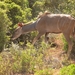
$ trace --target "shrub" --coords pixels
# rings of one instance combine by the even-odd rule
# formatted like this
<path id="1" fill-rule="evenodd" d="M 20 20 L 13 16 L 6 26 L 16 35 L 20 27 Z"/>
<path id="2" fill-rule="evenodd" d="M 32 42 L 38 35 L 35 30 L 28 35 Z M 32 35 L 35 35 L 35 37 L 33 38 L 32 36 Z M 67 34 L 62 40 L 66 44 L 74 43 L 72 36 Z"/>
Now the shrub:
<path id="1" fill-rule="evenodd" d="M 44 69 L 43 70 L 35 71 L 37 72 L 33 75 L 52 75 L 53 74 L 52 69 Z"/>
<path id="2" fill-rule="evenodd" d="M 63 67 L 60 71 L 60 74 L 63 75 L 75 75 L 75 64 L 71 64 L 71 65 Z"/>
<path id="3" fill-rule="evenodd" d="M 52 70 L 48 69 L 49 70 L 45 69 L 46 64 L 45 66 L 43 58 L 44 60 L 45 57 L 45 52 L 47 47 L 48 49 L 47 44 L 46 46 L 44 42 L 42 42 L 41 45 L 42 46 L 38 49 L 34 48 L 32 44 L 28 43 L 27 44 L 27 48 L 24 50 L 21 49 L 21 47 L 20 49 L 18 45 L 12 44 L 12 46 L 9 50 L 11 51 L 7 52 L 3 52 L 0 56 L 0 65 L 1 63 L 0 68 L 0 75 L 10 75 L 12 72 L 12 74 L 17 73 L 35 73 L 35 71 L 37 75 L 38 73 L 36 72 L 43 73 L 41 72 L 45 73 L 45 75 L 51 74 L 50 70 L 51 71 Z"/>
<path id="4" fill-rule="evenodd" d="M 62 36 L 62 40 L 64 45 L 63 49 L 66 51 L 68 50 L 68 44 L 64 36 Z"/>
<path id="5" fill-rule="evenodd" d="M 7 39 L 6 37 L 7 27 L 9 23 L 10 23 L 5 10 L 1 9 L 0 10 L 0 52 L 3 50 L 5 43 Z"/>

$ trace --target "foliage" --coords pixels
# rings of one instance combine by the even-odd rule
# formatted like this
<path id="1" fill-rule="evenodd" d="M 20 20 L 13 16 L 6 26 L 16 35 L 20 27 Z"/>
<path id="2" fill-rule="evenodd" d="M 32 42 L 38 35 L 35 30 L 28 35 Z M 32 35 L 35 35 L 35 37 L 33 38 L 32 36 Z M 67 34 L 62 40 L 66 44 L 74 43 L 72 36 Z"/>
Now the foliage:
<path id="1" fill-rule="evenodd" d="M 37 51 L 37 49 L 33 47 L 34 46 L 29 43 L 27 43 L 27 48 L 24 50 L 21 49 L 21 47 L 20 49 L 18 45 L 12 44 L 12 46 L 9 50 L 9 52 L 4 52 L 0 54 L 0 75 L 10 75 L 12 72 L 12 74 L 17 73 L 33 73 L 37 74 L 38 70 L 40 74 L 42 72 L 46 74 L 51 74 L 50 70 L 51 72 L 51 69 L 47 69 L 43 70 L 43 68 L 46 68 L 43 66 L 48 66 L 44 64 L 44 58 L 46 54 L 45 53 L 45 52 L 48 47 L 48 46 L 44 44 L 46 43 L 42 43 L 41 45 L 41 49 L 40 47 Z"/>
<path id="2" fill-rule="evenodd" d="M 6 38 L 7 36 L 6 35 L 8 24 L 10 24 L 10 22 L 7 15 L 5 10 L 1 9 L 0 10 L 1 10 L 0 13 L 0 53 L 3 49 L 7 39 Z"/>
<path id="3" fill-rule="evenodd" d="M 64 36 L 62 36 L 62 40 L 64 45 L 63 50 L 67 51 L 68 49 L 68 44 Z"/>
<path id="4" fill-rule="evenodd" d="M 23 1 L 17 0 L 18 1 L 12 0 L 1 0 L 0 3 L 0 8 L 7 11 L 5 12 L 7 13 L 5 13 L 11 22 L 13 24 L 8 24 L 8 28 L 7 31 L 8 29 L 7 36 L 7 37 L 11 37 L 14 30 L 17 26 L 17 23 L 20 22 L 29 22 L 27 21 L 31 20 L 31 16 L 32 16 L 31 12 L 31 8 L 29 8 L 29 5 L 28 0 L 21 0 Z M 9 47 L 11 41 L 9 41 L 8 43 L 7 41 L 7 46 L 5 47 Z M 9 22 L 9 21 L 8 20 L 8 22 Z"/>
<path id="5" fill-rule="evenodd" d="M 34 75 L 52 75 L 53 74 L 52 69 L 45 69 L 37 71 Z"/>
<path id="6" fill-rule="evenodd" d="M 36 13 L 37 14 L 41 11 L 43 11 L 43 8 L 42 7 L 44 6 L 44 2 L 38 1 L 36 1 L 33 5 L 33 11 L 34 9 L 33 16 L 36 17 L 37 17 Z M 35 12 L 35 13 L 34 14 L 34 12 Z"/>
<path id="7" fill-rule="evenodd" d="M 6 3 L 2 2 L 0 2 L 0 8 L 5 9 L 6 11 L 7 7 L 6 9 Z"/>
<path id="8" fill-rule="evenodd" d="M 8 10 L 10 11 L 7 12 L 8 16 L 11 20 L 13 24 L 12 23 L 12 27 L 19 22 L 27 22 L 28 21 L 28 17 L 26 16 L 30 16 L 29 19 L 31 16 L 31 12 L 30 14 L 31 9 L 29 8 L 23 10 L 21 7 L 21 6 L 18 5 L 13 2 L 12 3 L 7 5 L 8 6 Z M 26 20 L 26 18 L 27 18 L 27 19 Z"/>
<path id="9" fill-rule="evenodd" d="M 10 38 L 12 34 L 14 29 L 17 27 L 17 23 L 20 22 L 28 22 L 32 20 L 36 19 L 37 16 L 39 12 L 45 12 L 43 11 L 47 10 L 53 13 L 62 13 L 69 14 L 75 17 L 75 0 L 0 0 L 0 11 L 1 9 L 0 14 L 0 52 L 1 52 L 6 44 L 6 42 L 9 46 L 10 45 L 9 36 Z M 24 50 L 20 49 L 18 45 L 15 45 L 15 48 L 13 47 L 10 48 L 10 52 L 7 53 L 9 54 L 4 53 L 0 54 L 0 75 L 9 75 L 13 73 L 21 73 L 26 72 L 35 73 L 35 75 L 39 74 L 38 73 L 43 75 L 43 74 L 47 75 L 52 73 L 50 72 L 49 73 L 49 68 L 48 66 L 50 65 L 45 65 L 44 60 L 46 54 L 45 49 L 47 49 L 49 46 L 43 42 L 35 48 L 29 43 L 26 42 L 29 42 L 27 41 L 32 42 L 32 39 L 36 36 L 36 32 L 32 32 L 32 33 L 27 34 L 20 37 L 19 43 L 22 44 L 23 44 L 23 43 L 25 39 L 25 44 L 27 43 L 26 49 Z M 66 74 L 65 75 L 69 74 L 70 75 L 74 75 L 75 65 L 74 64 L 70 65 L 66 67 L 62 68 L 61 73 L 61 75 L 62 75 Z M 62 37 L 63 39 L 62 38 L 64 45 L 64 49 L 67 50 L 68 46 L 67 42 L 65 41 L 64 37 Z M 7 42 L 8 39 L 8 44 Z M 52 70 L 50 69 L 51 72 Z"/>
<path id="10" fill-rule="evenodd" d="M 37 16 L 39 12 L 43 12 L 47 10 L 53 13 L 61 13 L 72 14 L 70 15 L 75 16 L 75 9 L 74 4 L 75 6 L 75 0 L 65 0 L 67 1 L 63 0 L 57 0 L 59 1 L 55 0 L 21 0 L 23 1 L 19 0 L 0 0 L 0 8 L 7 11 L 5 12 L 7 13 L 5 13 L 11 22 L 13 24 L 10 25 L 9 23 L 8 27 L 9 25 L 8 29 L 8 33 L 10 37 L 11 35 L 12 34 L 14 29 L 17 27 L 17 23 L 20 22 L 28 22 L 35 19 Z M 33 39 L 34 37 L 33 38 L 31 36 L 34 34 L 31 33 L 27 35 L 30 36 L 31 38 L 28 38 L 28 40 Z M 21 40 L 22 40 L 23 36 L 21 36 L 20 39 Z M 26 34 L 25 37 L 27 36 Z M 21 42 L 22 42 L 22 41 L 19 41 Z"/>
<path id="11" fill-rule="evenodd" d="M 63 67 L 60 72 L 61 75 L 75 75 L 75 64 L 71 64 L 71 65 Z"/>

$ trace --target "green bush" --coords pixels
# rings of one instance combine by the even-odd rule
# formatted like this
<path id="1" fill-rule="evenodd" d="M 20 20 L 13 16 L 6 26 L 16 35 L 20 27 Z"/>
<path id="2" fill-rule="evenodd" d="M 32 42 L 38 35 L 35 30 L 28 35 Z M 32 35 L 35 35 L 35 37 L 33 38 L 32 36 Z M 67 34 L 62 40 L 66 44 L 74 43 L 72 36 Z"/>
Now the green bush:
<path id="1" fill-rule="evenodd" d="M 37 72 L 33 75 L 52 75 L 53 74 L 52 69 L 44 69 L 43 70 L 35 71 Z"/>
<path id="2" fill-rule="evenodd" d="M 0 53 L 3 49 L 6 41 L 7 40 L 6 35 L 8 24 L 10 23 L 5 10 L 1 9 L 0 10 Z"/>
<path id="3" fill-rule="evenodd" d="M 47 48 L 47 44 L 46 46 L 44 42 L 42 42 L 41 45 L 42 46 L 38 49 L 34 48 L 32 44 L 28 43 L 27 44 L 27 48 L 24 50 L 21 49 L 21 47 L 20 49 L 18 45 L 14 44 L 11 45 L 13 46 L 9 49 L 10 51 L 9 52 L 5 52 L 1 53 L 0 58 L 0 75 L 10 75 L 11 71 L 14 75 L 14 73 L 36 73 L 37 75 L 37 71 L 38 72 L 42 73 L 41 72 L 45 73 L 45 75 L 51 74 L 50 70 L 51 71 L 52 70 L 48 69 L 49 70 L 45 69 L 46 64 L 45 66 L 44 62 L 45 52 Z"/>
<path id="4" fill-rule="evenodd" d="M 62 36 L 62 40 L 64 45 L 63 49 L 66 51 L 68 50 L 68 44 L 64 36 Z"/>
<path id="5" fill-rule="evenodd" d="M 64 67 L 60 70 L 60 74 L 63 75 L 75 75 L 75 64 L 71 64 L 71 65 Z"/>

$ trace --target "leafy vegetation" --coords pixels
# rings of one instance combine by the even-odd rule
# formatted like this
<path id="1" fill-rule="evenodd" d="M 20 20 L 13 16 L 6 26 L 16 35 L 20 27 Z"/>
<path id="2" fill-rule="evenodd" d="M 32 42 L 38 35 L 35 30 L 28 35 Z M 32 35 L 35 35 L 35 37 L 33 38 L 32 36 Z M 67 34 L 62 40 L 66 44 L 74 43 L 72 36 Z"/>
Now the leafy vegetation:
<path id="1" fill-rule="evenodd" d="M 52 75 L 53 73 L 51 69 L 44 69 L 42 70 L 38 71 L 33 75 Z"/>
<path id="2" fill-rule="evenodd" d="M 66 40 L 64 36 L 62 36 L 62 40 L 64 45 L 63 50 L 65 50 L 67 53 L 68 47 L 68 42 L 67 44 Z"/>
<path id="3" fill-rule="evenodd" d="M 45 59 L 47 50 L 46 49 L 51 46 L 44 43 L 45 42 L 40 43 L 40 41 L 44 38 L 42 37 L 39 41 L 36 47 L 35 48 L 29 43 L 26 42 L 32 42 L 33 38 L 36 36 L 37 32 L 32 32 L 25 35 L 23 35 L 16 40 L 15 44 L 12 44 L 11 37 L 12 34 L 15 28 L 17 28 L 17 23 L 19 22 L 23 22 L 25 23 L 30 22 L 36 20 L 39 13 L 39 12 L 43 12 L 47 10 L 51 12 L 52 13 L 60 13 L 69 14 L 73 16 L 74 18 L 75 16 L 75 0 L 0 0 L 0 52 L 4 51 L 3 50 L 8 48 L 9 50 L 9 52 L 4 52 L 0 54 L 0 75 L 11 75 L 17 73 L 34 73 L 34 75 L 52 75 L 53 73 L 53 69 L 51 67 L 50 63 L 48 64 L 46 64 L 47 61 Z M 61 69 L 61 75 L 65 75 L 70 74 L 68 75 L 73 75 L 75 74 L 74 69 L 75 71 L 75 65 L 73 64 L 71 65 L 70 65 Z M 67 50 L 68 46 L 64 38 L 65 37 L 61 37 L 64 39 L 62 39 L 64 44 L 64 49 Z M 22 49 L 24 48 L 25 50 Z"/>
<path id="4" fill-rule="evenodd" d="M 1 10 L 0 13 L 0 53 L 2 51 L 6 42 L 6 37 L 7 39 L 6 33 L 8 25 L 10 21 L 7 15 L 5 10 L 1 9 L 0 10 Z"/>
<path id="5" fill-rule="evenodd" d="M 75 64 L 70 64 L 72 65 L 66 66 L 62 68 L 60 73 L 62 74 L 60 75 L 75 75 Z"/>
<path id="6" fill-rule="evenodd" d="M 64 13 L 69 14 L 73 16 L 75 16 L 75 10 L 74 12 L 75 9 L 74 4 L 75 6 L 75 1 L 74 0 L 70 1 L 72 0 L 68 0 L 64 1 L 66 0 L 59 1 L 61 0 L 55 1 L 57 0 L 36 0 L 38 1 L 32 0 L 21 0 L 23 1 L 17 0 L 18 1 L 12 0 L 0 0 L 0 6 L 1 10 L 4 10 L 7 12 L 4 12 L 4 15 L 8 15 L 7 16 L 10 21 L 11 22 L 8 21 L 9 24 L 4 23 L 9 26 L 7 27 L 6 25 L 6 29 L 2 29 L 5 30 L 7 29 L 7 33 L 6 31 L 7 35 L 5 36 L 10 37 L 11 37 L 12 34 L 14 30 L 17 26 L 17 23 L 20 22 L 24 22 L 24 23 L 35 20 L 37 16 L 39 13 L 39 12 L 43 12 L 47 10 L 51 12 L 52 13 Z M 19 41 L 25 44 L 28 42 L 26 41 L 21 40 L 24 38 L 25 40 L 29 40 L 34 38 L 34 36 L 32 38 L 32 35 L 36 35 L 35 33 L 30 33 L 27 35 L 22 36 L 18 39 L 21 39 L 18 41 L 17 39 L 18 43 Z M 9 46 L 11 42 L 11 40 L 10 42 L 7 38 L 8 42 L 6 43 L 8 46 L 9 48 Z M 1 18 L 0 18 L 1 21 L 3 19 Z M 1 12 L 3 11 L 0 11 L 0 13 Z M 3 26 L 2 23 L 1 25 Z M 28 37 L 30 38 L 27 38 Z"/>
<path id="7" fill-rule="evenodd" d="M 10 75 L 12 72 L 12 74 L 19 73 L 35 73 L 35 75 L 37 75 L 38 71 L 39 71 L 40 74 L 38 75 L 42 75 L 43 73 L 47 74 L 45 75 L 50 74 L 52 73 L 48 70 L 52 70 L 49 68 L 50 69 L 46 68 L 45 70 L 43 68 L 48 66 L 44 64 L 45 60 L 44 62 L 45 52 L 48 47 L 49 46 L 45 45 L 45 43 L 41 44 L 41 48 L 38 49 L 40 50 L 35 49 L 30 43 L 27 43 L 27 48 L 24 50 L 20 49 L 19 51 L 18 45 L 14 45 L 14 43 L 10 49 L 10 52 L 7 53 L 5 52 L 1 54 L 0 55 L 0 75 Z M 45 71 L 47 72 L 45 73 L 44 71 Z M 43 46 L 44 45 L 44 48 Z"/>

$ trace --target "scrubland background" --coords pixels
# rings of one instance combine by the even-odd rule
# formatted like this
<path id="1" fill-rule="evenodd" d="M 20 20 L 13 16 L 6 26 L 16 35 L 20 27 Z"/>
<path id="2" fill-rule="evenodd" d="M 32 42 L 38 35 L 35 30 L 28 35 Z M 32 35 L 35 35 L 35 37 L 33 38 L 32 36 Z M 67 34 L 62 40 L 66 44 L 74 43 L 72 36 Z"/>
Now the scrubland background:
<path id="1" fill-rule="evenodd" d="M 20 22 L 28 23 L 29 22 L 36 21 L 37 17 L 40 12 L 45 12 L 46 10 L 52 13 L 57 14 L 69 14 L 75 17 L 75 0 L 0 0 L 0 53 L 0 75 L 75 75 L 75 71 L 74 58 L 74 52 L 75 46 L 73 47 L 73 51 L 71 55 L 71 60 L 66 60 L 67 58 L 66 54 L 61 55 L 61 54 L 63 50 L 67 50 L 67 43 L 64 38 L 62 34 L 57 35 L 53 34 L 49 34 L 49 44 L 46 44 L 44 41 L 44 36 L 42 36 L 40 40 L 37 42 L 35 46 L 34 47 L 31 43 L 34 37 L 36 36 L 37 32 L 31 32 L 27 34 L 21 36 L 17 39 L 14 41 L 12 41 L 10 40 L 13 32 L 14 32 L 15 28 L 17 28 L 17 23 Z"/>

